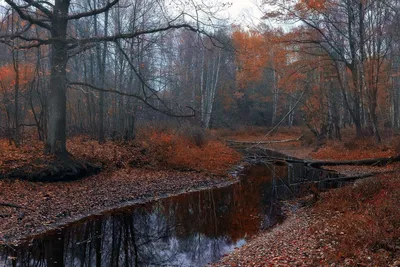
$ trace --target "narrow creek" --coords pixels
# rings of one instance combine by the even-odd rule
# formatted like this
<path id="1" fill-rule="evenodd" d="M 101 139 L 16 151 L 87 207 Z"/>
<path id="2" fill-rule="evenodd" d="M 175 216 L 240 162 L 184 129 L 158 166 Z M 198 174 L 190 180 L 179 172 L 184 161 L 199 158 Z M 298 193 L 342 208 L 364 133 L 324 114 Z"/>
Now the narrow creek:
<path id="1" fill-rule="evenodd" d="M 203 266 L 210 262 L 214 262 L 237 247 L 243 246 L 250 237 L 284 219 L 279 200 L 289 198 L 305 189 L 298 184 L 311 177 L 326 178 L 336 177 L 336 173 L 315 169 L 311 169 L 296 163 L 275 165 L 270 163 L 251 165 L 244 168 L 239 182 L 226 187 L 205 190 L 170 197 L 146 203 L 109 211 L 97 216 L 91 216 L 81 221 L 36 237 L 16 247 L 3 247 L 0 252 L 0 266 Z M 319 184 L 322 189 L 339 186 L 331 182 Z"/>

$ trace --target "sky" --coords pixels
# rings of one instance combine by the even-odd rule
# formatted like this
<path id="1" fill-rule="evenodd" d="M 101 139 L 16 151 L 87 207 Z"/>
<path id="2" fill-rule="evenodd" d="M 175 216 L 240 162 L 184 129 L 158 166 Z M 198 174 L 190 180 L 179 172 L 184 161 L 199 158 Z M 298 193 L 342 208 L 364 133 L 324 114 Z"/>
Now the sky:
<path id="1" fill-rule="evenodd" d="M 234 23 L 241 24 L 244 26 L 250 26 L 258 24 L 263 13 L 260 10 L 260 4 L 261 0 L 227 0 L 232 4 L 227 11 L 230 15 L 231 19 Z"/>

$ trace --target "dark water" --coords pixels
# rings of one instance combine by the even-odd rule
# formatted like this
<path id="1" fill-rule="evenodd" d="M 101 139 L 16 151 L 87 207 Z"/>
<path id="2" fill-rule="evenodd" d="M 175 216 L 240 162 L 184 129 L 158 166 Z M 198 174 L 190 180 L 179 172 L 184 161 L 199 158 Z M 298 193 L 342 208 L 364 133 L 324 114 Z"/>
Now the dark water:
<path id="1" fill-rule="evenodd" d="M 299 164 L 291 164 L 282 166 L 263 164 L 246 167 L 240 182 L 227 187 L 207 190 L 175 196 L 160 200 L 108 212 L 100 216 L 90 217 L 84 221 L 69 226 L 57 231 L 49 232 L 13 249 L 5 247 L 0 252 L 0 266 L 196 266 L 200 266 L 216 261 L 225 254 L 246 243 L 247 239 L 261 230 L 267 228 L 283 219 L 278 200 L 287 198 L 304 190 L 297 184 L 308 179 L 318 180 L 334 176 L 335 174 L 306 168 Z M 337 185 L 321 183 L 320 187 L 329 187 Z"/>

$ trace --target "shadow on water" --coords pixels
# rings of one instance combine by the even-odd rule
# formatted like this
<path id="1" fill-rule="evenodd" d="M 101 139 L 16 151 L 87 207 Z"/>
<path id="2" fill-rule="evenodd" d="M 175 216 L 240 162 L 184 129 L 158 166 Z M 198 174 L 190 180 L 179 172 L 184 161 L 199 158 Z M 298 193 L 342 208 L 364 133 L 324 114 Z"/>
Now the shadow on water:
<path id="1" fill-rule="evenodd" d="M 47 233 L 37 237 L 32 240 L 13 249 L 5 247 L 0 253 L 0 265 L 11 266 L 153 266 L 200 266 L 216 261 L 225 254 L 246 243 L 247 238 L 281 221 L 283 217 L 278 200 L 289 198 L 301 191 L 301 182 L 314 177 L 331 177 L 337 174 L 313 169 L 309 169 L 300 164 L 282 164 L 276 165 L 261 164 L 245 167 L 240 182 L 227 187 L 206 190 L 174 196 L 156 201 L 107 212 L 102 215 L 90 217 L 83 221 L 67 226 L 60 230 Z M 322 187 L 338 186 L 322 184 Z"/>

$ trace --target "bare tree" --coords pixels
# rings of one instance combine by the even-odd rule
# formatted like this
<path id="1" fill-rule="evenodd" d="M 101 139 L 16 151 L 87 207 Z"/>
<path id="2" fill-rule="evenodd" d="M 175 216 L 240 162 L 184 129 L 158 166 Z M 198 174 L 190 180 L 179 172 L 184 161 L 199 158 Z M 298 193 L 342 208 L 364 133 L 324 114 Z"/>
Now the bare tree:
<path id="1" fill-rule="evenodd" d="M 122 40 L 132 40 L 145 36 L 182 28 L 199 33 L 204 33 L 200 22 L 199 17 L 190 17 L 189 22 L 185 21 L 184 11 L 178 12 L 173 17 L 168 14 L 162 3 L 157 2 L 159 13 L 157 18 L 151 18 L 152 23 L 148 25 L 136 25 L 127 31 L 120 29 L 116 32 L 109 33 L 106 28 L 103 35 L 92 35 L 81 38 L 77 37 L 70 25 L 70 21 L 78 21 L 83 19 L 106 14 L 113 9 L 128 8 L 119 6 L 120 0 L 108 1 L 99 7 L 85 8 L 69 0 L 55 0 L 54 4 L 46 1 L 22 0 L 5 0 L 9 7 L 17 13 L 21 19 L 27 22 L 25 27 L 18 32 L 11 34 L 3 34 L 2 39 L 4 43 L 14 39 L 20 40 L 16 48 L 21 49 L 28 49 L 47 45 L 50 49 L 50 82 L 49 87 L 47 132 L 46 151 L 62 158 L 68 158 L 68 153 L 66 147 L 66 92 L 68 87 L 67 72 L 68 61 L 70 57 L 92 47 L 101 42 L 111 42 L 121 47 L 118 43 Z M 113 89 L 101 88 L 97 85 L 80 83 L 80 84 L 99 91 L 117 93 L 131 97 L 135 97 L 150 105 L 148 101 L 149 96 L 125 93 Z M 46 32 L 42 35 L 33 37 L 28 32 L 33 25 Z M 99 65 L 103 65 L 105 60 L 106 45 L 103 45 L 103 58 L 98 61 Z M 103 110 L 104 97 L 101 97 L 100 110 Z M 100 126 L 103 122 L 103 111 L 101 111 L 100 120 Z M 101 70 L 104 78 L 104 65 Z M 100 135 L 101 140 L 103 133 L 101 128 Z M 109 15 L 104 15 L 106 20 Z"/>

